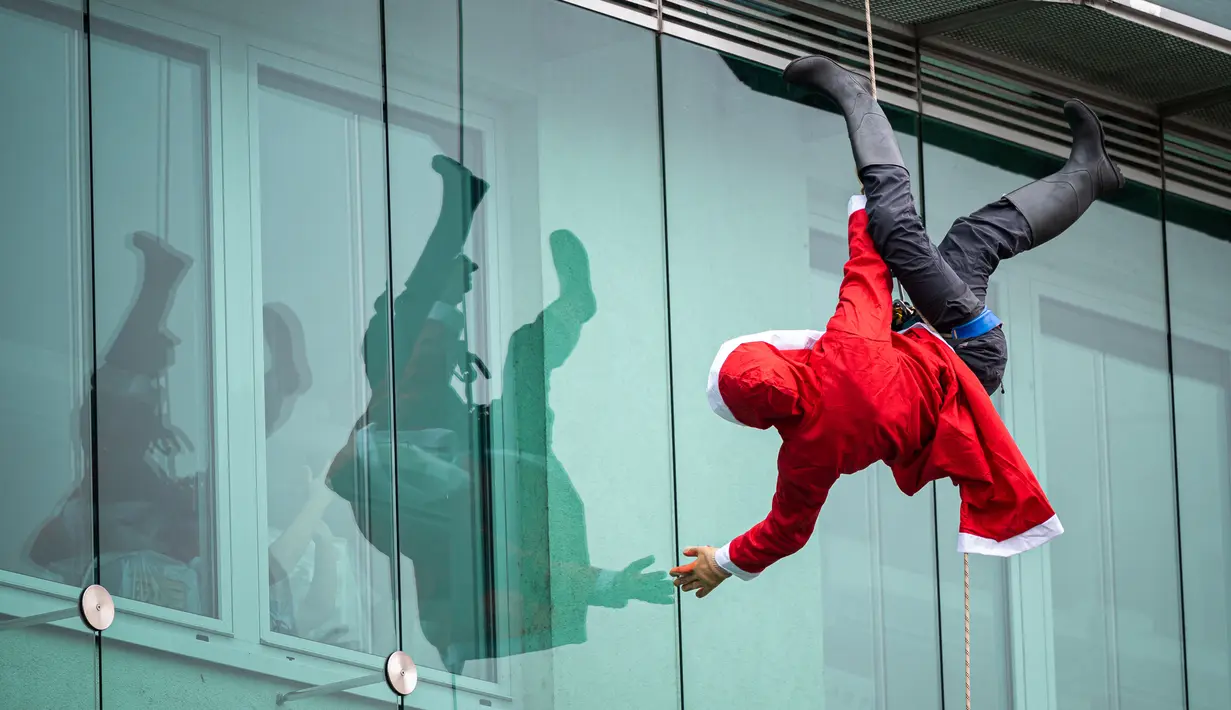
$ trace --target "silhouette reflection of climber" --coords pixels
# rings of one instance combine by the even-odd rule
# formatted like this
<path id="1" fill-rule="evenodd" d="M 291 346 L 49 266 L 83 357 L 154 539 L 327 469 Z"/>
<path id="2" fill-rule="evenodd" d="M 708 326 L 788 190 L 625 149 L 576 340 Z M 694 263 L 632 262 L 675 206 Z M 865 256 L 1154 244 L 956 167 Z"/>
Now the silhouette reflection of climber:
<path id="1" fill-rule="evenodd" d="M 532 652 L 586 641 L 586 612 L 590 606 L 622 608 L 631 600 L 670 605 L 675 596 L 664 572 L 645 573 L 655 558 L 645 556 L 621 570 L 600 570 L 590 564 L 584 504 L 553 449 L 554 413 L 550 406 L 550 382 L 553 372 L 562 366 L 578 345 L 583 325 L 595 315 L 598 306 L 591 286 L 589 258 L 580 240 L 570 231 L 560 230 L 550 234 L 550 245 L 559 284 L 559 296 L 531 323 L 521 327 L 511 336 L 505 363 L 502 396 L 492 404 L 492 420 L 503 423 L 510 449 L 496 452 L 512 481 L 518 514 L 507 541 L 510 556 L 517 555 L 520 566 L 520 587 L 512 591 L 512 605 L 520 611 L 520 629 L 515 629 L 511 652 Z"/>
<path id="2" fill-rule="evenodd" d="M 396 548 L 394 524 L 397 519 L 401 553 L 414 561 L 421 616 L 432 616 L 433 599 L 450 594 L 451 574 L 448 557 L 452 548 L 462 557 L 452 564 L 467 566 L 470 578 L 482 574 L 483 558 L 471 544 L 462 551 L 451 529 L 462 529 L 466 542 L 477 539 L 471 499 L 478 493 L 471 476 L 479 467 L 474 445 L 476 420 L 470 404 L 452 385 L 455 370 L 467 355 L 461 336 L 464 323 L 458 308 L 469 288 L 474 265 L 461 254 L 476 210 L 487 190 L 487 185 L 453 160 L 438 155 L 431 164 L 443 181 L 442 209 L 420 257 L 391 305 L 388 289 L 378 298 L 363 341 L 363 357 L 372 399 L 328 471 L 328 486 L 350 504 L 357 526 L 373 546 L 389 557 Z M 470 614 L 476 613 L 475 590 L 456 590 L 469 604 Z M 439 504 L 453 494 L 457 502 L 450 511 Z M 396 517 L 392 508 L 396 499 L 402 504 Z M 444 552 L 434 555 L 431 545 L 439 545 Z M 442 569 L 432 567 L 439 556 Z"/>
<path id="3" fill-rule="evenodd" d="M 381 295 L 364 342 L 373 400 L 331 469 L 329 486 L 352 504 L 357 523 L 376 547 L 387 554 L 394 550 L 392 501 L 396 501 L 399 550 L 414 563 L 421 628 L 450 671 L 460 673 L 466 661 L 584 642 L 586 609 L 591 605 L 619 607 L 634 599 L 670 604 L 674 593 L 664 573 L 642 574 L 653 559 L 640 560 L 621 572 L 604 572 L 590 566 L 582 502 L 551 450 L 547 378 L 573 352 L 583 324 L 596 310 L 584 249 L 573 235 L 561 231 L 551 238 L 562 286 L 561 297 L 511 338 L 502 397 L 490 406 L 490 420 L 503 425 L 502 447 L 493 443 L 486 423 L 489 408 L 466 401 L 454 385 L 454 376 L 473 377 L 471 357 L 463 340 L 465 320 L 459 309 L 477 266 L 461 254 L 474 214 L 488 186 L 455 162 L 438 155 L 432 166 L 444 179 L 444 199 L 437 224 L 393 307 L 393 407 L 387 406 L 389 353 L 387 293 Z M 508 594 L 513 638 L 502 644 L 491 636 L 496 597 Z M 521 583 L 514 589 L 495 577 L 493 552 L 505 549 Z M 493 529 L 490 498 L 512 513 L 506 530 Z M 501 467 L 510 483 L 500 491 L 492 490 L 491 467 Z M 396 497 L 389 467 L 397 458 Z"/>
<path id="4" fill-rule="evenodd" d="M 138 294 L 93 377 L 96 416 L 92 421 L 89 407 L 83 407 L 79 419 L 81 444 L 89 456 L 93 447 L 98 453 L 94 463 L 98 484 L 99 560 L 103 584 L 123 595 L 198 613 L 210 613 L 201 606 L 199 576 L 193 568 L 200 554 L 198 488 L 205 476 L 174 477 L 164 465 L 192 444 L 167 418 L 165 378 L 179 340 L 167 330 L 166 321 L 178 289 L 193 259 L 148 232 L 136 232 L 131 242 L 142 258 L 143 270 Z M 59 573 L 67 582 L 89 581 L 93 559 L 81 553 L 92 550 L 91 482 L 83 479 L 58 512 L 37 534 L 29 554 L 35 563 Z"/>

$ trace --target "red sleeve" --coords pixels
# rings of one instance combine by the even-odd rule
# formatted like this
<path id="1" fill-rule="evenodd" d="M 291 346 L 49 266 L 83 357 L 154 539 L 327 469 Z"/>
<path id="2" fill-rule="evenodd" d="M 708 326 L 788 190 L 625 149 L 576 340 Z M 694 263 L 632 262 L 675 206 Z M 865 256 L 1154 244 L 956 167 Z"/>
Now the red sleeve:
<path id="1" fill-rule="evenodd" d="M 811 468 L 800 468 L 793 465 L 785 445 L 779 457 L 779 474 L 770 512 L 765 519 L 721 549 L 718 554 L 718 562 L 725 570 L 743 579 L 751 579 L 775 562 L 802 549 L 812 535 L 821 508 L 838 475 Z"/>
<path id="2" fill-rule="evenodd" d="M 892 327 L 892 279 L 889 269 L 877 251 L 867 232 L 868 219 L 863 198 L 855 197 L 850 201 L 848 225 L 849 255 L 839 293 L 839 302 L 835 313 L 827 325 L 826 332 L 842 332 L 873 340 L 889 340 Z"/>

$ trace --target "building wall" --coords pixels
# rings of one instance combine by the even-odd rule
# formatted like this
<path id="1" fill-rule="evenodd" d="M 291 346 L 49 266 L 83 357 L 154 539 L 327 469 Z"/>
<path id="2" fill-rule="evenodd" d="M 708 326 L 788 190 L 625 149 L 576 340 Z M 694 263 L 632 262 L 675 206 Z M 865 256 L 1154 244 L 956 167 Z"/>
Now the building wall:
<path id="1" fill-rule="evenodd" d="M 727 581 L 710 599 L 676 598 L 666 574 L 686 545 L 723 544 L 765 516 L 773 492 L 776 436 L 732 427 L 706 411 L 701 382 L 720 343 L 743 332 L 821 326 L 832 312 L 846 254 L 844 204 L 858 185 L 841 117 L 790 97 L 774 71 L 553 0 L 378 3 L 121 0 L 80 4 L 0 0 L 0 224 L 0 283 L 8 309 L 0 349 L 6 494 L 0 498 L 0 614 L 15 619 L 71 608 L 83 586 L 99 581 L 118 599 L 115 624 L 92 636 L 77 619 L 0 632 L 0 703 L 5 707 L 268 708 L 289 691 L 365 677 L 362 687 L 292 702 L 291 707 L 554 708 L 794 707 L 934 710 L 963 707 L 962 561 L 955 549 L 958 495 L 945 483 L 905 498 L 880 464 L 836 485 L 809 545 L 752 582 Z M 1231 232 L 1226 212 L 1133 183 L 1054 242 L 1001 265 L 988 296 L 1012 343 L 1005 389 L 993 398 L 1067 528 L 1053 544 L 1011 560 L 971 559 L 974 702 L 1026 710 L 1231 707 L 1229 424 L 1231 381 Z M 937 241 L 955 219 L 1056 168 L 1060 161 L 967 129 L 895 109 L 890 113 L 914 180 L 915 197 Z M 419 664 L 419 687 L 402 702 L 377 677 L 387 655 L 401 648 Z M 457 182 L 438 156 L 457 160 L 491 185 L 467 231 Z M 467 350 L 487 372 L 463 379 Z M 460 249 L 478 268 L 467 276 L 454 256 Z"/>

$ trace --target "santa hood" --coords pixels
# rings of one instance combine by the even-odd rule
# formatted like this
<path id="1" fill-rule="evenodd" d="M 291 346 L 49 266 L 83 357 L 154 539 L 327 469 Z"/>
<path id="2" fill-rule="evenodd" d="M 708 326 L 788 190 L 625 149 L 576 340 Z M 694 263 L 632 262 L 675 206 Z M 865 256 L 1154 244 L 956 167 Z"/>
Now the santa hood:
<path id="1" fill-rule="evenodd" d="M 711 367 L 707 389 L 707 395 L 711 410 L 730 422 L 760 429 L 766 429 L 802 413 L 804 406 L 800 393 L 800 378 L 812 348 L 823 333 L 813 330 L 769 331 L 732 339 L 722 345 Z"/>

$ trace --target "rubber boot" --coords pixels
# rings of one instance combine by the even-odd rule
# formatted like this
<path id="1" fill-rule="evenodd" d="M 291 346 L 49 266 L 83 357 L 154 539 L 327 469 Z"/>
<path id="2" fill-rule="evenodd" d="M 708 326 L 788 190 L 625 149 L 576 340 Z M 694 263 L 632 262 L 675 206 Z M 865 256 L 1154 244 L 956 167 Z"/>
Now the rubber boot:
<path id="1" fill-rule="evenodd" d="M 888 165 L 905 167 L 892 127 L 877 101 L 873 98 L 870 84 L 867 79 L 843 68 L 830 59 L 816 55 L 797 58 L 787 66 L 783 75 L 787 83 L 826 96 L 839 107 L 845 118 L 856 165 L 859 170 L 874 165 Z"/>
<path id="2" fill-rule="evenodd" d="M 1026 219 L 1031 228 L 1031 248 L 1037 247 L 1060 234 L 1070 226 L 1098 199 L 1114 192 L 1124 186 L 1124 177 L 1107 153 L 1104 131 L 1100 121 L 1091 109 L 1077 99 L 1065 103 L 1064 112 L 1072 133 L 1072 146 L 1069 159 L 1057 173 L 1025 186 L 1005 196 Z"/>
<path id="3" fill-rule="evenodd" d="M 467 168 L 456 161 L 443 155 L 436 155 L 432 161 L 432 169 L 442 176 L 444 187 L 441 210 L 436 229 L 453 230 L 452 236 L 459 250 L 469 234 L 474 215 L 489 189 L 489 184 L 476 176 Z"/>

